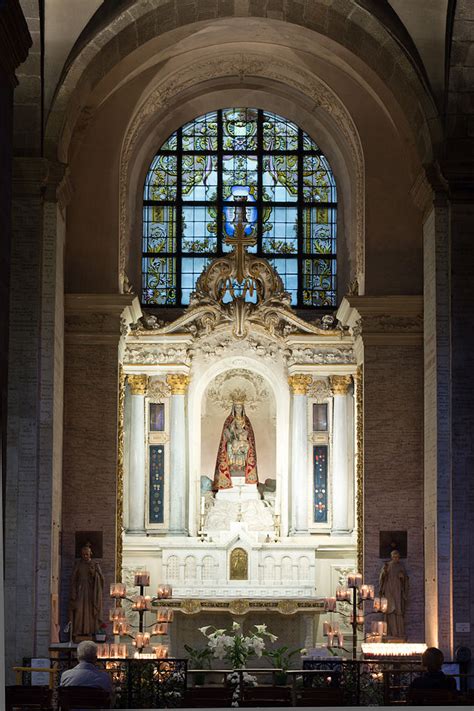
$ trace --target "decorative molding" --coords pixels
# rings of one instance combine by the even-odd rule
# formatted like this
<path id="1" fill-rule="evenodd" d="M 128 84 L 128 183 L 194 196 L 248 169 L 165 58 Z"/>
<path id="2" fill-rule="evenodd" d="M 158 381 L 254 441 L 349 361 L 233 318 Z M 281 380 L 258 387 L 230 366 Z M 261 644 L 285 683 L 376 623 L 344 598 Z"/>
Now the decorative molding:
<path id="1" fill-rule="evenodd" d="M 334 348 L 322 347 L 320 346 L 314 347 L 309 347 L 289 348 L 286 353 L 286 361 L 288 366 L 296 365 L 317 364 L 355 364 L 355 356 L 353 348 L 350 346 Z"/>
<path id="2" fill-rule="evenodd" d="M 356 341 L 356 352 L 358 349 L 358 339 L 365 345 L 421 345 L 423 341 L 423 296 L 405 296 L 401 295 L 374 297 L 346 296 L 342 301 L 337 313 L 338 318 L 344 327 L 348 328 L 350 333 Z"/>
<path id="3" fill-rule="evenodd" d="M 312 376 L 303 374 L 295 374 L 288 377 L 288 382 L 291 389 L 294 395 L 306 395 L 309 387 L 312 383 Z"/>
<path id="4" fill-rule="evenodd" d="M 172 365 L 189 365 L 191 361 L 190 353 L 187 347 L 175 344 L 171 344 L 167 346 L 160 344 L 142 344 L 130 343 L 126 345 L 124 356 L 124 364 L 133 365 L 161 365 L 165 364 Z"/>
<path id="5" fill-rule="evenodd" d="M 143 396 L 147 394 L 148 376 L 146 375 L 130 375 L 130 373 L 127 377 L 127 381 L 130 387 L 132 395 L 138 395 Z"/>
<path id="6" fill-rule="evenodd" d="M 167 374 L 167 382 L 170 387 L 172 395 L 185 395 L 190 381 L 190 377 L 184 374 L 180 373 L 173 374 Z"/>
<path id="7" fill-rule="evenodd" d="M 330 382 L 331 388 L 333 395 L 342 396 L 346 395 L 350 386 L 352 382 L 352 375 L 331 375 L 330 378 Z"/>
<path id="8" fill-rule="evenodd" d="M 364 216 L 365 212 L 364 161 L 361 143 L 356 126 L 343 103 L 330 87 L 309 71 L 281 59 L 269 61 L 266 55 L 256 53 L 223 52 L 220 57 L 192 63 L 172 73 L 150 92 L 138 109 L 129 126 L 120 159 L 120 215 L 119 219 L 120 241 L 120 274 L 125 275 L 129 249 L 130 221 L 128 202 L 130 190 L 129 173 L 133 164 L 132 158 L 142 138 L 149 130 L 149 121 L 160 113 L 168 110 L 178 102 L 180 94 L 204 82 L 224 78 L 238 78 L 240 85 L 246 80 L 258 78 L 284 83 L 311 101 L 314 109 L 325 110 L 343 138 L 350 152 L 355 172 L 356 208 L 356 255 L 355 276 L 362 290 L 365 279 L 364 228 Z"/>
<path id="9" fill-rule="evenodd" d="M 331 390 L 329 384 L 327 380 L 321 379 L 315 379 L 308 389 L 308 396 L 313 398 L 319 402 L 326 400 L 331 396 Z"/>
<path id="10" fill-rule="evenodd" d="M 150 377 L 148 385 L 148 397 L 153 398 L 164 399 L 169 397 L 171 393 L 171 390 L 168 383 L 161 379 Z"/>
<path id="11" fill-rule="evenodd" d="M 246 410 L 251 411 L 257 409 L 258 405 L 263 402 L 268 400 L 269 396 L 269 392 L 266 388 L 264 379 L 261 376 L 246 369 L 241 368 L 228 371 L 217 376 L 208 388 L 207 395 L 208 399 L 224 411 L 228 411 L 233 401 L 232 394 L 237 385 L 244 389 L 245 395 L 245 406 Z"/>
<path id="12" fill-rule="evenodd" d="M 276 612 L 286 615 L 292 615 L 301 612 L 325 613 L 325 601 L 308 597 L 301 599 L 287 599 L 273 600 L 254 598 L 245 599 L 241 598 L 235 599 L 212 599 L 206 600 L 189 598 L 180 600 L 174 599 L 159 601 L 157 607 L 166 604 L 166 606 L 190 615 L 206 612 L 223 612 L 235 615 L 244 615 L 248 613 L 261 611 Z"/>

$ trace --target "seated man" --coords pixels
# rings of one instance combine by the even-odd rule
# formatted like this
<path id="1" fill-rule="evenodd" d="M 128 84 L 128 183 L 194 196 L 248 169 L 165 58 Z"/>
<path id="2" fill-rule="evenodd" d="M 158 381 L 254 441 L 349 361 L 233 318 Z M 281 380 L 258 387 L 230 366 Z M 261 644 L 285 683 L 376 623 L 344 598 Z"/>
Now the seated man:
<path id="1" fill-rule="evenodd" d="M 109 675 L 105 672 L 100 670 L 95 666 L 97 661 L 97 645 L 92 641 L 81 641 L 77 648 L 77 654 L 78 664 L 73 668 L 62 673 L 60 682 L 60 686 L 80 686 L 98 688 L 103 689 L 109 693 L 112 699 L 113 693 L 113 686 Z"/>
<path id="2" fill-rule="evenodd" d="M 413 680 L 410 686 L 410 690 L 424 690 L 431 689 L 444 690 L 456 693 L 456 680 L 452 677 L 446 676 L 441 669 L 444 659 L 443 653 L 437 647 L 431 647 L 426 649 L 422 656 L 422 662 L 423 666 L 426 670 L 423 675 Z"/>

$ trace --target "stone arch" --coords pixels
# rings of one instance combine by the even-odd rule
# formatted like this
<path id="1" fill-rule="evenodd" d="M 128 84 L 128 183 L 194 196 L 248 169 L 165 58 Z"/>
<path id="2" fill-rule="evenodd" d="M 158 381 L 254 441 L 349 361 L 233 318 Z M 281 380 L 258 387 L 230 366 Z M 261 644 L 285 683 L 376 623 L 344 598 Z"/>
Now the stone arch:
<path id="1" fill-rule="evenodd" d="M 297 116 L 284 114 L 287 119 L 294 120 L 319 141 L 333 168 L 338 184 L 341 204 L 347 203 L 344 230 L 347 254 L 346 284 L 356 278 L 362 294 L 364 287 L 364 158 L 360 139 L 354 121 L 343 103 L 331 88 L 314 74 L 282 58 L 273 57 L 270 64 L 265 53 L 233 51 L 224 53 L 214 59 L 204 58 L 197 62 L 192 56 L 187 64 L 170 73 L 159 83 L 150 86 L 147 94 L 134 113 L 125 134 L 120 158 L 119 217 L 120 244 L 119 255 L 119 271 L 121 282 L 129 270 L 131 238 L 138 242 L 137 226 L 133 226 L 134 216 L 141 213 L 136 196 L 140 194 L 145 173 L 155 151 L 171 132 L 196 115 L 195 91 L 205 91 L 207 110 L 245 103 L 244 96 L 261 95 L 259 108 L 277 109 L 280 102 L 280 114 L 291 103 L 296 109 Z M 169 118 L 178 112 L 180 118 L 171 123 Z M 225 91 L 221 86 L 225 80 Z"/>
<path id="2" fill-rule="evenodd" d="M 405 113 L 423 161 L 428 162 L 432 143 L 440 140 L 440 128 L 436 121 L 437 113 L 418 55 L 396 13 L 385 8 L 382 13 L 375 0 L 371 0 L 367 8 L 352 0 L 341 0 L 334 4 L 321 0 L 307 0 L 284 3 L 280 0 L 275 3 L 235 3 L 231 0 L 217 0 L 212 3 L 196 0 L 183 6 L 180 0 L 128 0 L 128 2 L 105 2 L 88 24 L 70 54 L 57 89 L 54 103 L 48 122 L 46 134 L 47 150 L 55 153 L 61 133 L 71 137 L 76 122 L 82 111 L 88 104 L 88 94 L 114 66 L 155 38 L 190 28 L 198 30 L 212 23 L 224 22 L 241 17 L 254 20 L 261 19 L 288 27 L 303 27 L 329 39 L 360 62 L 371 68 L 390 90 Z M 71 116 L 66 115 L 69 107 Z"/>

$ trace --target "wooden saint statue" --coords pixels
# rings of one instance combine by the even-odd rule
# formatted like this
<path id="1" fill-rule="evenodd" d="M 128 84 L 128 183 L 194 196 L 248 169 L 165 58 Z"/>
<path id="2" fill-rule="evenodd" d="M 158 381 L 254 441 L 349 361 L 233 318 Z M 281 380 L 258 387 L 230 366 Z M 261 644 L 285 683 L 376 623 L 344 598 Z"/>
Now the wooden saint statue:
<path id="1" fill-rule="evenodd" d="M 243 401 L 234 400 L 231 413 L 226 419 L 224 423 L 218 449 L 214 476 L 213 489 L 215 491 L 232 487 L 232 476 L 244 476 L 246 484 L 258 484 L 255 438 L 252 426 L 249 419 L 245 413 Z"/>
<path id="2" fill-rule="evenodd" d="M 91 637 L 98 631 L 102 620 L 102 603 L 104 583 L 104 578 L 98 563 L 92 560 L 92 550 L 88 543 L 81 548 L 81 557 L 75 564 L 72 576 L 70 598 L 70 619 L 72 623 L 73 637 Z"/>

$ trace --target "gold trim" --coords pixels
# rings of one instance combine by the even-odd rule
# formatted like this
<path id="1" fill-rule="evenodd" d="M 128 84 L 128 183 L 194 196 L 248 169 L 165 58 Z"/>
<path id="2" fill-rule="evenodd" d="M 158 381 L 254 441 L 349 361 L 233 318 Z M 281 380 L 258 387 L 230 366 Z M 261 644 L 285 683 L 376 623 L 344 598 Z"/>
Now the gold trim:
<path id="1" fill-rule="evenodd" d="M 145 395 L 147 391 L 148 381 L 148 376 L 144 374 L 134 375 L 130 374 L 126 376 L 131 390 L 131 395 Z"/>
<path id="2" fill-rule="evenodd" d="M 166 378 L 167 383 L 170 387 L 172 395 L 183 395 L 185 394 L 190 381 L 189 376 L 181 373 L 177 374 L 168 374 Z"/>
<path id="3" fill-rule="evenodd" d="M 306 395 L 309 388 L 313 381 L 312 375 L 302 374 L 295 374 L 288 377 L 288 382 L 291 389 L 294 395 Z"/>
<path id="4" fill-rule="evenodd" d="M 123 367 L 120 363 L 119 368 L 118 418 L 118 440 L 117 463 L 117 473 L 116 484 L 117 488 L 116 499 L 116 558 L 115 581 L 122 581 L 122 575 L 123 545 L 122 538 L 123 512 L 124 505 L 123 502 L 123 490 L 124 484 L 123 480 L 124 474 L 124 412 L 125 390 L 125 376 Z"/>
<path id="5" fill-rule="evenodd" d="M 357 570 L 364 574 L 364 471 L 364 416 L 363 385 L 363 365 L 359 365 L 354 379 L 355 383 L 356 419 L 356 441 L 357 445 L 356 468 L 356 515 L 357 537 Z"/>
<path id="6" fill-rule="evenodd" d="M 330 384 L 333 395 L 346 395 L 349 387 L 352 381 L 352 375 L 331 375 L 330 378 Z"/>
<path id="7" fill-rule="evenodd" d="M 244 615 L 251 612 L 277 612 L 284 615 L 291 615 L 301 612 L 312 612 L 318 614 L 325 614 L 325 600 L 312 598 L 300 599 L 257 599 L 253 598 L 247 599 L 196 599 L 192 598 L 182 599 L 162 599 L 153 603 L 153 607 L 168 606 L 187 615 L 192 615 L 209 612 L 225 612 L 236 615 Z"/>

